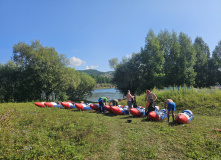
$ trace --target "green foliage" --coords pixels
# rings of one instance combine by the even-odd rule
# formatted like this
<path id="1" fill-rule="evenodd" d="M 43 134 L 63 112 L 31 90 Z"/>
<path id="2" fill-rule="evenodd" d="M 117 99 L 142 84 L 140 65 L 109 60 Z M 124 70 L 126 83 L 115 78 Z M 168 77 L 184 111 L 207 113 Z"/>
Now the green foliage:
<path id="1" fill-rule="evenodd" d="M 188 86 L 194 85 L 195 83 L 195 76 L 196 74 L 193 68 L 195 64 L 196 58 L 196 53 L 192 44 L 190 37 L 189 37 L 185 34 L 181 32 L 178 39 L 181 49 L 180 56 L 178 64 L 180 70 L 180 74 L 176 76 L 180 77 L 179 78 L 179 83 L 175 85 L 181 85 L 185 84 Z"/>
<path id="2" fill-rule="evenodd" d="M 96 83 L 102 84 L 103 83 L 112 83 L 112 78 L 108 77 L 106 77 L 95 75 L 91 75 L 91 77 L 95 79 Z"/>
<path id="3" fill-rule="evenodd" d="M 116 57 L 109 60 L 109 65 L 111 68 L 116 69 L 116 68 L 118 64 L 118 58 Z"/>
<path id="4" fill-rule="evenodd" d="M 176 32 L 169 33 L 167 30 L 161 32 L 157 35 L 150 29 L 146 37 L 145 41 L 145 45 L 138 54 L 130 59 L 124 59 L 114 67 L 115 71 L 113 81 L 117 86 L 117 87 L 122 93 L 126 93 L 127 90 L 131 90 L 135 93 L 139 94 L 143 92 L 148 89 L 153 89 L 155 85 L 158 88 L 163 88 L 166 86 L 183 86 L 184 84 L 188 86 L 201 87 L 207 87 L 216 85 L 217 82 L 221 83 L 220 81 L 221 77 L 221 63 L 220 59 L 221 51 L 220 47 L 221 45 L 221 41 L 213 52 L 213 56 L 210 58 L 209 46 L 199 37 L 196 38 L 193 45 L 190 37 L 181 31 L 178 36 Z"/>
<path id="5" fill-rule="evenodd" d="M 208 66 L 210 54 L 208 45 L 203 41 L 201 37 L 197 37 L 195 40 L 194 45 L 197 55 L 196 53 L 196 63 L 194 67 L 195 72 L 197 73 L 196 76 L 195 83 L 196 81 L 196 86 L 201 87 L 205 86 L 209 86 L 209 82 L 208 78 L 209 74 L 209 70 Z"/>
<path id="6" fill-rule="evenodd" d="M 99 76 L 108 77 L 112 77 L 113 73 L 113 71 L 103 72 L 98 71 L 93 69 L 90 69 L 86 70 L 79 70 L 79 72 L 83 72 L 89 74 L 90 75 Z"/>
<path id="7" fill-rule="evenodd" d="M 10 61 L 4 65 L 1 65 L 0 63 L 0 81 L 1 79 L 0 88 L 0 101 L 2 102 L 6 101 L 4 102 L 12 101 L 14 97 L 13 95 L 14 95 L 16 91 L 15 92 L 14 87 L 19 83 L 16 80 L 17 67 L 16 67 L 14 62 Z"/>
<path id="8" fill-rule="evenodd" d="M 79 72 L 87 73 L 89 75 L 93 78 L 94 78 L 97 84 L 112 83 L 112 77 L 113 73 L 112 71 L 106 72 L 101 72 L 93 69 L 89 69 L 87 70 L 79 70 Z"/>
<path id="9" fill-rule="evenodd" d="M 45 94 L 46 100 L 50 99 L 51 95 L 56 95 L 56 97 L 60 97 L 60 100 L 67 100 L 68 98 L 75 99 L 84 98 L 89 95 L 95 86 L 94 80 L 89 76 L 84 76 L 78 72 L 76 72 L 74 68 L 66 67 L 69 63 L 65 56 L 57 53 L 55 49 L 51 47 L 43 47 L 40 41 L 31 41 L 31 45 L 21 42 L 13 46 L 13 54 L 12 61 L 10 61 L 4 65 L 0 65 L 0 81 L 2 82 L 0 85 L 0 100 L 3 102 L 8 102 L 12 101 L 21 102 L 38 100 L 42 99 L 42 94 Z"/>
<path id="10" fill-rule="evenodd" d="M 143 84 L 142 87 L 143 88 L 153 88 L 154 86 L 161 87 L 161 86 L 163 83 L 164 78 L 165 74 L 163 68 L 164 60 L 165 62 L 164 54 L 160 47 L 160 42 L 158 38 L 157 38 L 152 30 L 150 30 L 147 35 L 146 39 L 146 43 L 144 49 L 141 50 L 142 64 L 144 66 L 141 71 L 141 73 L 143 76 L 143 78 L 141 82 Z"/>
<path id="11" fill-rule="evenodd" d="M 212 82 L 215 83 L 219 82 L 217 83 L 221 84 L 221 42 L 220 40 L 217 46 L 216 45 L 214 52 L 213 50 L 212 57 L 210 62 L 211 70 L 210 69 L 211 74 L 210 77 Z"/>
<path id="12" fill-rule="evenodd" d="M 79 73 L 80 80 L 80 84 L 75 88 L 70 87 L 67 91 L 67 95 L 69 96 L 69 99 L 75 101 L 75 100 L 79 101 L 86 98 L 87 96 L 91 96 L 91 91 L 95 88 L 96 84 L 95 80 L 92 77 L 85 73 Z"/>
<path id="13" fill-rule="evenodd" d="M 140 77 L 141 79 L 140 72 L 141 66 L 139 65 L 141 61 L 141 57 L 139 53 L 133 53 L 131 59 L 122 59 L 122 62 L 117 65 L 117 68 L 114 73 L 113 83 L 116 84 L 117 87 L 120 91 L 126 95 L 127 91 L 131 89 L 131 93 L 135 93 L 135 92 L 140 84 Z"/>
<path id="14" fill-rule="evenodd" d="M 183 124 L 147 121 L 143 118 L 133 118 L 127 115 L 121 115 L 115 116 L 108 113 L 98 115 L 96 111 L 84 112 L 76 110 L 70 110 L 55 108 L 41 108 L 37 107 L 32 103 L 6 103 L 0 105 L 0 135 L 0 159 L 219 159 L 221 156 L 221 136 L 220 132 L 213 131 L 212 128 L 221 128 L 221 120 L 220 116 L 205 116 L 194 114 L 194 119 L 188 124 Z M 132 123 L 126 123 L 127 119 L 132 119 Z M 218 92 L 214 90 L 213 92 Z"/>
<path id="15" fill-rule="evenodd" d="M 173 99 L 176 105 L 176 113 L 181 112 L 186 109 L 190 109 L 194 114 L 205 115 L 210 116 L 214 115 L 219 116 L 221 115 L 221 90 L 217 88 L 215 89 L 201 89 L 181 87 L 171 87 L 171 89 L 167 90 L 166 89 L 162 90 L 159 90 L 155 88 L 151 91 L 156 94 L 157 98 L 157 100 L 154 105 L 160 106 L 161 109 L 163 109 L 163 103 L 165 99 Z M 141 106 L 145 106 L 145 94 L 143 94 L 138 97 L 137 98 L 137 104 Z"/>
<path id="16" fill-rule="evenodd" d="M 65 71 L 65 68 L 68 63 L 64 56 L 57 53 L 54 48 L 50 47 L 43 47 L 39 41 L 33 41 L 30 45 L 23 42 L 19 42 L 19 43 L 13 46 L 13 60 L 19 69 L 19 74 L 17 80 L 20 82 L 17 87 L 17 93 L 16 97 L 17 101 L 22 101 L 27 100 L 31 101 L 33 99 L 39 99 L 41 92 L 45 92 L 47 99 L 51 93 L 63 83 L 65 79 L 61 76 L 57 75 L 63 75 Z"/>

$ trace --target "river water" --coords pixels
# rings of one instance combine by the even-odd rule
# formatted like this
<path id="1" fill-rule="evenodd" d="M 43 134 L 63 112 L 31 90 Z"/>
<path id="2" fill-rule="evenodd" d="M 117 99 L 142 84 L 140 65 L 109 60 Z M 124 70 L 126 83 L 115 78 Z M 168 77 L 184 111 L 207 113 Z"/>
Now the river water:
<path id="1" fill-rule="evenodd" d="M 92 92 L 92 96 L 87 98 L 87 100 L 93 102 L 97 102 L 100 97 L 109 97 L 109 100 L 116 99 L 123 99 L 123 94 L 122 94 L 117 90 L 114 88 L 107 88 L 103 89 L 96 89 L 93 91 Z"/>

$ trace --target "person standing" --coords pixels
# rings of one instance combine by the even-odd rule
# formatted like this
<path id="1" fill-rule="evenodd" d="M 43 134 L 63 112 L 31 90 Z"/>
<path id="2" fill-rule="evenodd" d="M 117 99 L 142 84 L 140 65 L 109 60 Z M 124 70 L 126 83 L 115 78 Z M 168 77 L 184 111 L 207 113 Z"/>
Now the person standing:
<path id="1" fill-rule="evenodd" d="M 169 123 L 169 119 L 170 111 L 172 112 L 173 123 L 175 119 L 175 114 L 174 113 L 176 106 L 172 99 L 166 99 L 164 102 L 164 108 L 167 109 L 167 115 L 168 121 Z"/>
<path id="2" fill-rule="evenodd" d="M 137 108 L 136 97 L 135 93 L 134 96 L 133 94 L 134 98 L 132 98 L 132 102 L 133 108 Z"/>
<path id="3" fill-rule="evenodd" d="M 148 113 L 149 113 L 148 108 L 150 105 L 150 109 L 153 105 L 154 107 L 154 103 L 157 99 L 157 96 L 153 93 L 151 93 L 149 89 L 148 91 L 147 89 L 145 99 L 146 103 L 145 112 Z M 147 113 L 146 116 L 148 116 Z"/>
<path id="4" fill-rule="evenodd" d="M 105 106 L 107 103 L 107 99 L 108 101 L 109 97 L 100 97 L 98 100 L 100 111 L 101 109 L 101 112 L 105 113 Z"/>
<path id="5" fill-rule="evenodd" d="M 130 90 L 128 90 L 128 92 L 126 96 L 126 98 L 129 110 L 129 114 L 130 114 L 130 110 L 132 107 L 132 98 L 133 98 L 135 97 L 130 94 Z"/>

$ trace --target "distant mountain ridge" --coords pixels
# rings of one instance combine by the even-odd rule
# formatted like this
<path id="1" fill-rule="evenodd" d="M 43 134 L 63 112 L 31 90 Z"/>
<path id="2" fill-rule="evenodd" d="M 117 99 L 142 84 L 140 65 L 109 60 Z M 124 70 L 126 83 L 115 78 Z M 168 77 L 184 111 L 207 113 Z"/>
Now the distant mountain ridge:
<path id="1" fill-rule="evenodd" d="M 89 75 L 93 75 L 105 77 L 109 77 L 112 78 L 113 77 L 113 73 L 114 71 L 103 72 L 93 69 L 89 69 L 87 70 L 78 70 L 79 72 L 83 72 L 89 74 Z"/>

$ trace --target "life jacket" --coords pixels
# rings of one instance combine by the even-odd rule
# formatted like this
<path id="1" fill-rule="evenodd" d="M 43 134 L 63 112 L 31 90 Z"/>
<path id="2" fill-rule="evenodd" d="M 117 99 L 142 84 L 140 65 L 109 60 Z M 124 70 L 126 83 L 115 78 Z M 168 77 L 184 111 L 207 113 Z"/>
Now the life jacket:
<path id="1" fill-rule="evenodd" d="M 155 109 L 155 105 L 153 99 L 150 99 L 150 103 L 148 107 L 148 112 L 156 110 Z"/>

